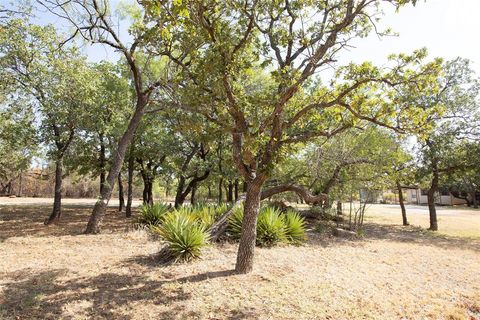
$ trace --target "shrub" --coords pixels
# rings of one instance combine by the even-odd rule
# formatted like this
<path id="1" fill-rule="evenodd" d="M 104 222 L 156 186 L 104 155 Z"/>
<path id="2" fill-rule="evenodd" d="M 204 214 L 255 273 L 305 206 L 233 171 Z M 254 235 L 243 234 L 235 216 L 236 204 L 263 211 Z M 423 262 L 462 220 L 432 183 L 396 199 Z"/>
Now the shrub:
<path id="1" fill-rule="evenodd" d="M 287 239 L 286 234 L 285 221 L 281 213 L 273 208 L 266 207 L 262 210 L 259 215 L 257 225 L 257 245 L 264 246 L 272 246 L 278 243 L 282 242 L 286 242 Z"/>
<path id="2" fill-rule="evenodd" d="M 286 237 L 289 242 L 294 244 L 298 244 L 304 241 L 306 237 L 305 226 L 305 222 L 304 218 L 300 216 L 297 212 L 290 210 L 286 212 L 284 220 L 285 220 L 285 229 Z"/>
<path id="3" fill-rule="evenodd" d="M 138 219 L 138 223 L 149 226 L 155 226 L 161 223 L 164 216 L 168 212 L 169 208 L 166 204 L 160 203 L 156 203 L 152 205 L 142 205 L 140 208 L 140 216 Z"/>
<path id="4" fill-rule="evenodd" d="M 167 243 L 168 254 L 171 259 L 175 261 L 190 261 L 199 257 L 201 253 L 201 249 L 207 245 L 209 239 L 209 235 L 204 226 L 197 221 L 187 210 L 182 210 L 180 209 L 166 214 L 161 224 L 152 228 L 153 231 L 161 236 Z"/>

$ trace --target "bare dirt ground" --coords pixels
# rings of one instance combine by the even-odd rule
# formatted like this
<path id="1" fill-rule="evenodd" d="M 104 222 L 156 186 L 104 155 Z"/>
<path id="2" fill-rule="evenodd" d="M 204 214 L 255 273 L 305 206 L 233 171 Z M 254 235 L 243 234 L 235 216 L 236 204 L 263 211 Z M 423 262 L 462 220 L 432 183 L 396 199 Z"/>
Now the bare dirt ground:
<path id="1" fill-rule="evenodd" d="M 204 251 L 204 259 L 188 264 L 160 266 L 154 260 L 161 244 L 144 231 L 134 230 L 131 222 L 111 208 L 106 216 L 102 235 L 82 235 L 91 208 L 81 207 L 66 207 L 60 225 L 45 227 L 42 223 L 49 211 L 49 206 L 0 206 L 0 318 L 9 319 L 480 319 L 480 240 L 469 237 L 448 235 L 457 232 L 449 229 L 447 217 L 459 218 L 467 229 L 480 223 L 480 211 L 464 210 L 440 216 L 440 227 L 444 234 L 433 234 L 415 226 L 399 227 L 399 212 L 387 206 L 370 207 L 365 238 L 352 241 L 331 237 L 326 227 L 311 226 L 308 243 L 300 247 L 287 246 L 268 249 L 257 248 L 255 270 L 249 275 L 233 275 L 237 244 L 212 245 Z M 428 221 L 428 216 L 412 208 L 411 221 L 424 226 Z"/>

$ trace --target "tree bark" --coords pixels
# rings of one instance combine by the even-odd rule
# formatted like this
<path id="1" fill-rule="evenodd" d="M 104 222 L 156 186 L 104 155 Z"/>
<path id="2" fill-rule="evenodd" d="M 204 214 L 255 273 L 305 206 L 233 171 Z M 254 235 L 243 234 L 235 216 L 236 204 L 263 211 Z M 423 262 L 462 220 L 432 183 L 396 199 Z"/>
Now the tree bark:
<path id="1" fill-rule="evenodd" d="M 399 181 L 396 182 L 396 183 L 399 196 L 399 202 L 401 209 L 403 226 L 408 226 L 409 224 L 407 219 L 406 210 L 404 202 L 403 191 L 401 185 Z"/>
<path id="2" fill-rule="evenodd" d="M 61 216 L 61 203 L 62 195 L 63 169 L 63 156 L 60 156 L 56 162 L 55 175 L 54 198 L 54 202 L 52 211 L 48 219 L 43 224 L 48 225 L 59 220 Z"/>
<path id="3" fill-rule="evenodd" d="M 105 168 L 106 162 L 106 150 L 104 142 L 103 134 L 99 134 L 100 146 L 99 160 L 100 180 L 100 193 L 102 193 L 105 185 L 106 177 L 106 172 Z"/>
<path id="4" fill-rule="evenodd" d="M 127 129 L 121 138 L 118 144 L 117 150 L 114 152 L 111 166 L 107 178 L 105 187 L 95 205 L 86 228 L 85 233 L 90 234 L 95 234 L 100 232 L 100 226 L 105 214 L 106 209 L 111 196 L 116 179 L 120 171 L 125 157 L 126 149 L 132 140 L 134 133 L 137 128 L 144 113 L 144 108 L 146 104 L 146 98 L 142 95 L 137 97 L 136 109 L 130 121 Z"/>
<path id="5" fill-rule="evenodd" d="M 130 152 L 128 160 L 128 169 L 127 186 L 127 196 L 126 213 L 126 217 L 131 217 L 132 215 L 132 208 L 131 210 L 133 199 L 133 186 L 134 164 L 134 145 L 132 140 L 132 144 L 130 148 Z"/>
<path id="6" fill-rule="evenodd" d="M 195 205 L 196 201 L 196 199 L 195 199 L 197 187 L 195 183 L 192 187 L 191 194 L 190 202 L 192 206 Z"/>
<path id="7" fill-rule="evenodd" d="M 227 202 L 232 203 L 233 201 L 233 183 L 230 179 L 228 182 L 227 189 Z"/>
<path id="8" fill-rule="evenodd" d="M 221 204 L 223 200 L 223 193 L 222 195 L 223 187 L 223 178 L 221 178 L 219 179 L 218 188 L 218 203 Z"/>
<path id="9" fill-rule="evenodd" d="M 177 189 L 175 200 L 175 208 L 177 208 L 181 206 L 184 202 L 187 197 L 192 191 L 198 187 L 198 183 L 208 178 L 210 171 L 208 168 L 203 174 L 202 176 L 196 176 L 192 178 L 186 187 L 185 186 L 186 182 L 186 178 L 183 176 L 180 177 Z"/>
<path id="10" fill-rule="evenodd" d="M 307 204 L 314 205 L 319 204 L 327 200 L 327 195 L 322 193 L 317 195 L 312 194 L 308 189 L 302 186 L 294 184 L 284 184 L 286 185 L 281 185 L 273 187 L 263 191 L 261 196 L 262 200 L 270 197 L 275 194 L 289 191 L 294 192 L 302 198 Z"/>
<path id="11" fill-rule="evenodd" d="M 341 201 L 337 201 L 337 204 L 336 209 L 337 215 L 343 215 L 342 201 L 341 203 Z"/>
<path id="12" fill-rule="evenodd" d="M 238 201 L 239 197 L 239 180 L 237 179 L 235 179 L 234 188 L 234 193 L 235 201 Z"/>
<path id="13" fill-rule="evenodd" d="M 122 212 L 125 207 L 124 191 L 122 179 L 121 172 L 118 175 L 118 182 L 119 200 L 119 206 L 118 211 L 121 212 Z"/>
<path id="14" fill-rule="evenodd" d="M 438 230 L 437 216 L 436 212 L 435 201 L 435 194 L 438 189 L 438 184 L 439 178 L 438 171 L 436 167 L 436 165 L 434 165 L 433 172 L 433 176 L 430 189 L 428 191 L 427 196 L 429 212 L 430 222 L 430 226 L 429 230 L 436 231 Z"/>
<path id="15" fill-rule="evenodd" d="M 476 191 L 474 191 L 471 193 L 472 197 L 472 202 L 473 208 L 477 209 L 479 208 L 478 203 L 476 196 Z"/>
<path id="16" fill-rule="evenodd" d="M 235 269 L 237 273 L 245 274 L 251 272 L 253 268 L 255 244 L 256 244 L 256 234 L 257 220 L 260 206 L 261 196 L 261 191 L 265 178 L 256 176 L 257 177 L 247 183 L 247 190 L 244 205 L 244 216 L 242 224 L 242 228 Z"/>

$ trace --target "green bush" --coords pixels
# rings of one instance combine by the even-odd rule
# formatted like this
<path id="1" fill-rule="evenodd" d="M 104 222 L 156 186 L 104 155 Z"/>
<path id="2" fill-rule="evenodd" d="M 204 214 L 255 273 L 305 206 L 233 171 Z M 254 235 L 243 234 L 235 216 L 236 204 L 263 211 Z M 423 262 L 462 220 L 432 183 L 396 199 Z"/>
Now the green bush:
<path id="1" fill-rule="evenodd" d="M 267 207 L 261 211 L 258 218 L 257 227 L 257 237 L 256 241 L 258 246 L 272 246 L 279 243 L 283 242 L 287 242 L 285 223 L 284 217 L 280 212 L 273 208 Z"/>
<path id="2" fill-rule="evenodd" d="M 166 214 L 161 224 L 152 228 L 153 231 L 161 236 L 166 241 L 169 255 L 175 261 L 190 261 L 201 256 L 201 249 L 207 245 L 209 239 L 209 235 L 205 227 L 190 213 L 186 210 L 182 210 L 180 209 Z"/>
<path id="3" fill-rule="evenodd" d="M 304 241 L 306 237 L 305 222 L 304 218 L 300 216 L 297 212 L 290 210 L 286 212 L 284 220 L 285 222 L 285 229 L 286 237 L 289 242 L 294 244 L 298 244 Z"/>
<path id="4" fill-rule="evenodd" d="M 152 205 L 142 205 L 140 208 L 140 216 L 138 219 L 138 223 L 144 225 L 151 226 L 155 226 L 161 223 L 164 216 L 168 212 L 169 208 L 166 204 L 160 203 L 156 203 Z"/>

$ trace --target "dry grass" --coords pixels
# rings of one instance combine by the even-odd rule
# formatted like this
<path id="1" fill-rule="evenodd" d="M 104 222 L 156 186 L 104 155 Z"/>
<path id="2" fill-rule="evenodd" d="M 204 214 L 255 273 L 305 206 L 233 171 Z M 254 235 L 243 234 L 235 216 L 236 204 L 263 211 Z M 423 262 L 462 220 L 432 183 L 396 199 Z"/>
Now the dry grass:
<path id="1" fill-rule="evenodd" d="M 155 260 L 160 244 L 145 232 L 132 230 L 130 222 L 112 210 L 107 215 L 103 234 L 94 236 L 81 234 L 90 209 L 72 207 L 65 211 L 63 222 L 59 226 L 43 227 L 42 222 L 48 212 L 48 207 L 2 207 L 0 211 L 0 318 L 11 319 L 303 319 L 474 319 L 480 318 L 480 241 L 458 237 L 434 236 L 415 227 L 405 228 L 390 224 L 368 224 L 363 240 L 349 241 L 330 237 L 327 232 L 321 235 L 310 230 L 308 243 L 301 247 L 280 247 L 269 249 L 257 249 L 255 271 L 247 275 L 233 275 L 236 251 L 236 244 L 213 245 L 204 252 L 204 259 L 188 264 L 159 266 Z"/>

